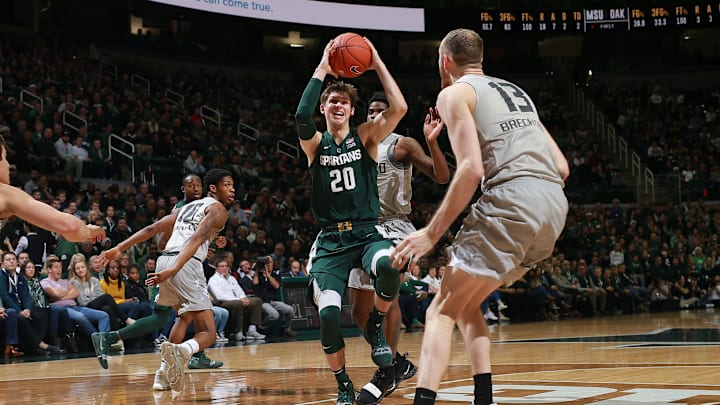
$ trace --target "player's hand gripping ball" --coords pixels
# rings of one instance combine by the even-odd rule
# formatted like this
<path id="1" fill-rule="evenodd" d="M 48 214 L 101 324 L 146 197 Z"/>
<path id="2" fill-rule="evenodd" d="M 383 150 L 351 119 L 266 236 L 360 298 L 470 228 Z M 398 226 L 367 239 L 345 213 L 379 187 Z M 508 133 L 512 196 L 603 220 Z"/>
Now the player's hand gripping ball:
<path id="1" fill-rule="evenodd" d="M 354 78 L 359 76 L 365 72 L 372 62 L 372 51 L 363 37 L 355 33 L 348 32 L 337 36 L 333 41 L 333 45 L 329 55 L 329 62 L 332 69 L 340 76 L 346 78 Z"/>

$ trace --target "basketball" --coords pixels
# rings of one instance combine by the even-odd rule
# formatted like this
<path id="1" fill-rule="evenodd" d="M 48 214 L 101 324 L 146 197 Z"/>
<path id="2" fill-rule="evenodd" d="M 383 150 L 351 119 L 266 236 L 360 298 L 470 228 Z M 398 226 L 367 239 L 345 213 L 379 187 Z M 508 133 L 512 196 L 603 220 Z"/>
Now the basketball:
<path id="1" fill-rule="evenodd" d="M 333 70 L 340 76 L 346 78 L 354 78 L 362 75 L 372 62 L 372 51 L 361 35 L 349 32 L 337 36 L 333 41 L 333 47 L 329 55 L 329 63 Z"/>

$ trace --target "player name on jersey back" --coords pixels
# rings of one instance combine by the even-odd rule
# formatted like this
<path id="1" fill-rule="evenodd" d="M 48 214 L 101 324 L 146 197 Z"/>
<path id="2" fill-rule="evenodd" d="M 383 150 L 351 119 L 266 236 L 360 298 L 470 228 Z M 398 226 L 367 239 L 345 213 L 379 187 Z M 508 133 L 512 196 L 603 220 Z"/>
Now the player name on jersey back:
<path id="1" fill-rule="evenodd" d="M 541 123 L 537 120 L 532 118 L 516 118 L 505 121 L 499 123 L 500 133 L 505 133 L 513 130 L 532 126 L 536 126 L 541 127 Z"/>

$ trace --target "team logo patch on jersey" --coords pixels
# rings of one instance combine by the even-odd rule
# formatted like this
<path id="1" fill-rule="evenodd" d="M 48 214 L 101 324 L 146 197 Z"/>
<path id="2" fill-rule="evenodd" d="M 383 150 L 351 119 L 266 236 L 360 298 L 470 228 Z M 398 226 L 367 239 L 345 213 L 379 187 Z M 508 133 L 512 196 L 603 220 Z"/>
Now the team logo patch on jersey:
<path id="1" fill-rule="evenodd" d="M 346 148 L 351 148 L 356 147 L 356 143 L 354 138 L 352 137 L 350 138 L 348 138 L 345 142 Z"/>

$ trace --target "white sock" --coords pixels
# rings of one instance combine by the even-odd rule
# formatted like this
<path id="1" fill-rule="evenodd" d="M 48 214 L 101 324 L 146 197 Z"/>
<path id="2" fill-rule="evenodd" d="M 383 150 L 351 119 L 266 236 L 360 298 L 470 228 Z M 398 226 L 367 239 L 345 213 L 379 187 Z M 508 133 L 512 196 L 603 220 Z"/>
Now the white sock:
<path id="1" fill-rule="evenodd" d="M 189 340 L 188 340 L 181 344 L 183 346 L 190 351 L 191 355 L 196 353 L 200 350 L 199 345 L 199 344 L 194 338 Z"/>
<path id="2" fill-rule="evenodd" d="M 252 333 L 253 332 L 257 333 L 256 326 L 254 325 L 249 325 L 248 328 L 248 333 Z"/>
<path id="3" fill-rule="evenodd" d="M 164 373 L 167 371 L 167 363 L 163 360 L 162 359 L 161 364 L 159 370 L 160 371 Z"/>

